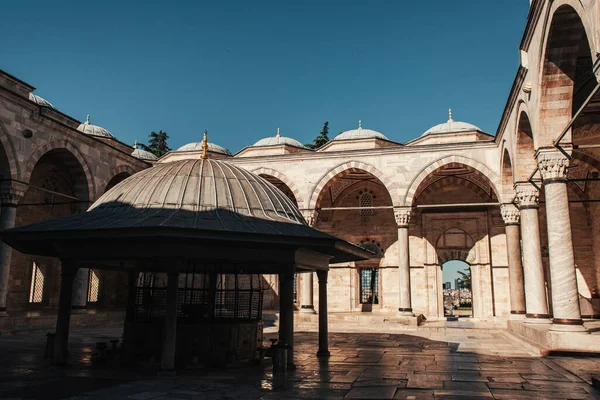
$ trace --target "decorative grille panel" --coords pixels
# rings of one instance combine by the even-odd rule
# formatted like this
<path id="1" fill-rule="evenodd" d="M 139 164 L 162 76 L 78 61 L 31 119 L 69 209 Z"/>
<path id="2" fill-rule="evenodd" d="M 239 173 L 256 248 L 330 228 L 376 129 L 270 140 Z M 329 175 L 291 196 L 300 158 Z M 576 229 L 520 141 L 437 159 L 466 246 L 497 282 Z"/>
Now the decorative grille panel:
<path id="1" fill-rule="evenodd" d="M 43 299 L 44 276 L 42 272 L 35 262 L 34 262 L 32 266 L 32 274 L 29 298 L 29 303 L 41 303 Z"/>
<path id="2" fill-rule="evenodd" d="M 360 214 L 362 216 L 369 216 L 374 215 L 374 210 L 368 207 L 373 207 L 373 196 L 369 193 L 363 193 L 360 197 L 360 202 L 359 206 L 361 207 Z"/>
<path id="3" fill-rule="evenodd" d="M 361 304 L 378 304 L 378 268 L 365 268 L 360 270 L 360 296 Z"/>
<path id="4" fill-rule="evenodd" d="M 88 303 L 94 303 L 98 301 L 99 287 L 99 278 L 95 272 L 91 269 L 89 271 L 88 295 L 88 300 L 87 298 Z"/>
<path id="5" fill-rule="evenodd" d="M 294 303 L 298 303 L 298 278 L 297 274 L 294 274 L 293 289 L 293 301 Z"/>

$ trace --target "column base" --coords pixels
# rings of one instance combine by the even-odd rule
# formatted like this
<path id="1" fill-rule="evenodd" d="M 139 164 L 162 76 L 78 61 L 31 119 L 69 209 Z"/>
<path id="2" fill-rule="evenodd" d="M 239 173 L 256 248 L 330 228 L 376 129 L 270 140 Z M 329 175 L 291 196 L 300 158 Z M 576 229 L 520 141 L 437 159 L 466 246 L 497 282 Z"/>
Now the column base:
<path id="1" fill-rule="evenodd" d="M 87 307 L 85 306 L 73 306 L 71 310 L 71 314 L 83 314 L 87 313 Z"/>
<path id="2" fill-rule="evenodd" d="M 302 305 L 299 311 L 300 313 L 311 314 L 316 314 L 316 312 L 313 305 Z"/>
<path id="3" fill-rule="evenodd" d="M 549 330 L 559 332 L 588 332 L 588 330 L 583 324 L 583 320 L 579 319 L 560 319 L 554 318 L 552 321 L 552 325 Z"/>
<path id="4" fill-rule="evenodd" d="M 413 312 L 412 308 L 399 308 L 397 314 L 399 316 L 409 317 L 413 317 L 415 316 Z"/>
<path id="5" fill-rule="evenodd" d="M 330 352 L 326 350 L 319 350 L 317 353 L 317 357 L 322 358 L 329 358 L 330 356 Z"/>
<path id="6" fill-rule="evenodd" d="M 0 318 L 6 317 L 10 316 L 9 315 L 6 310 L 7 309 L 4 309 L 0 310 Z"/>
<path id="7" fill-rule="evenodd" d="M 551 324 L 552 322 L 550 319 L 550 315 L 546 314 L 526 314 L 526 318 L 523 323 L 534 324 Z"/>
<path id="8" fill-rule="evenodd" d="M 524 311 L 511 311 L 510 318 L 510 319 L 517 320 L 522 320 L 526 318 L 526 312 Z"/>

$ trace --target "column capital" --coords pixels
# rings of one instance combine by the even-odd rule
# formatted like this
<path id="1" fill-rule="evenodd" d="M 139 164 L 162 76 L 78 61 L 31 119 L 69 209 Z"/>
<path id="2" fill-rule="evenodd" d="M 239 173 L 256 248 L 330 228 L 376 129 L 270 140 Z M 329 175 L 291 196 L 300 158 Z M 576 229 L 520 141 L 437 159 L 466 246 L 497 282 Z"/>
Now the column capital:
<path id="1" fill-rule="evenodd" d="M 555 149 L 539 149 L 537 155 L 538 167 L 544 181 L 565 181 L 567 178 L 567 172 L 570 162 L 566 155 Z"/>
<path id="2" fill-rule="evenodd" d="M 0 183 L 0 201 L 4 206 L 9 205 L 17 205 L 20 201 L 24 195 L 27 190 L 28 186 L 26 184 L 11 180 L 7 180 Z"/>
<path id="3" fill-rule="evenodd" d="M 398 208 L 394 208 L 394 214 L 395 218 L 398 228 L 407 228 L 409 224 L 411 215 L 412 213 L 412 208 L 410 207 L 400 207 Z"/>
<path id="4" fill-rule="evenodd" d="M 305 209 L 307 210 L 302 210 L 302 214 L 305 220 L 309 226 L 314 227 L 316 224 L 318 219 L 319 211 L 314 209 Z"/>
<path id="5" fill-rule="evenodd" d="M 531 183 L 525 182 L 521 183 L 516 183 L 515 186 L 516 195 L 519 209 L 530 208 L 539 208 L 539 190 L 534 186 Z"/>
<path id="6" fill-rule="evenodd" d="M 505 203 L 507 204 L 502 204 L 500 209 L 501 215 L 504 221 L 505 225 L 515 225 L 519 224 L 520 214 L 519 210 L 514 204 L 510 203 Z"/>

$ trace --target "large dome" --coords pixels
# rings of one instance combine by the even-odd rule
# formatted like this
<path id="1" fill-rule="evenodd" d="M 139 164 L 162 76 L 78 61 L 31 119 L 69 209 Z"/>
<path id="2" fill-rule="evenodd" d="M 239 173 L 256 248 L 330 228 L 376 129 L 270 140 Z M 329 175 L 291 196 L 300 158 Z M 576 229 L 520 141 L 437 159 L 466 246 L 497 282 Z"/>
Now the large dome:
<path id="1" fill-rule="evenodd" d="M 96 125 L 92 125 L 90 122 L 90 115 L 88 114 L 86 118 L 86 121 L 78 126 L 77 130 L 86 134 L 93 136 L 109 138 L 114 138 L 114 136 L 107 130 L 101 127 Z"/>
<path id="2" fill-rule="evenodd" d="M 175 151 L 202 151 L 202 142 L 192 142 L 180 147 Z M 218 153 L 226 155 L 232 155 L 230 151 L 223 147 L 213 143 L 208 142 L 208 151 L 211 152 Z"/>
<path id="3" fill-rule="evenodd" d="M 41 106 L 50 108 L 56 110 L 56 106 L 55 108 L 50 102 L 43 98 L 32 93 L 29 93 L 29 100 L 30 100 Z"/>
<path id="4" fill-rule="evenodd" d="M 291 145 L 292 146 L 304 148 L 304 145 L 298 141 L 292 138 L 281 136 L 279 128 L 278 127 L 276 136 L 270 137 L 265 138 L 261 139 L 254 144 L 253 147 L 260 146 L 273 146 L 283 144 Z"/>
<path id="5" fill-rule="evenodd" d="M 133 148 L 134 148 L 133 152 L 131 154 L 132 156 L 141 160 L 155 161 L 159 159 L 152 153 L 148 151 L 138 148 L 137 141 L 135 141 Z"/>
<path id="6" fill-rule="evenodd" d="M 252 217 L 271 222 L 275 221 L 306 225 L 302 215 L 289 198 L 273 185 L 264 179 L 239 167 L 223 161 L 211 159 L 189 159 L 156 165 L 137 173 L 118 184 L 98 199 L 88 210 L 109 210 L 118 213 L 120 209 L 130 214 L 122 214 L 122 218 L 134 217 L 131 210 L 147 211 L 147 223 L 151 223 L 153 209 L 162 211 L 154 217 L 164 219 L 160 226 L 199 227 L 206 229 L 226 230 L 253 229 L 243 217 Z M 174 215 L 180 210 L 194 213 L 181 213 L 181 218 Z M 169 214 L 167 218 L 163 213 Z"/>
<path id="7" fill-rule="evenodd" d="M 479 127 L 469 123 L 457 121 L 454 121 L 452 115 L 452 110 L 449 110 L 449 118 L 447 122 L 437 125 L 431 128 L 421 135 L 423 136 L 431 134 L 456 133 L 474 131 L 482 131 Z"/>
<path id="8" fill-rule="evenodd" d="M 372 138 L 377 138 L 387 140 L 389 140 L 385 135 L 379 132 L 373 130 L 367 129 L 362 129 L 362 123 L 360 120 L 358 129 L 343 132 L 336 136 L 333 140 L 352 140 Z"/>

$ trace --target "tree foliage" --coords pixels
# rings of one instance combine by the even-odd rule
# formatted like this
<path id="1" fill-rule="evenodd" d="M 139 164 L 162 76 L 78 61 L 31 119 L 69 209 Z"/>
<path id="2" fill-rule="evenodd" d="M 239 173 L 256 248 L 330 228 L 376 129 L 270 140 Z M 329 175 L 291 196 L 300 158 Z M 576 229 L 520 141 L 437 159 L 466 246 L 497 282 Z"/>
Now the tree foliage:
<path id="1" fill-rule="evenodd" d="M 325 121 L 322 129 L 320 133 L 313 141 L 313 143 L 306 144 L 305 146 L 311 149 L 315 149 L 319 148 L 325 144 L 329 141 L 328 135 L 329 131 L 328 125 L 328 121 Z"/>
<path id="2" fill-rule="evenodd" d="M 466 272 L 461 271 L 457 271 L 461 276 L 460 281 L 461 279 L 461 289 L 467 289 L 471 290 L 472 286 L 471 271 L 469 267 L 465 270 Z"/>
<path id="3" fill-rule="evenodd" d="M 161 130 L 157 133 L 153 131 L 148 135 L 150 139 L 148 146 L 142 143 L 138 143 L 138 146 L 145 150 L 150 152 L 159 158 L 171 150 L 167 142 L 169 137 L 167 133 Z"/>

